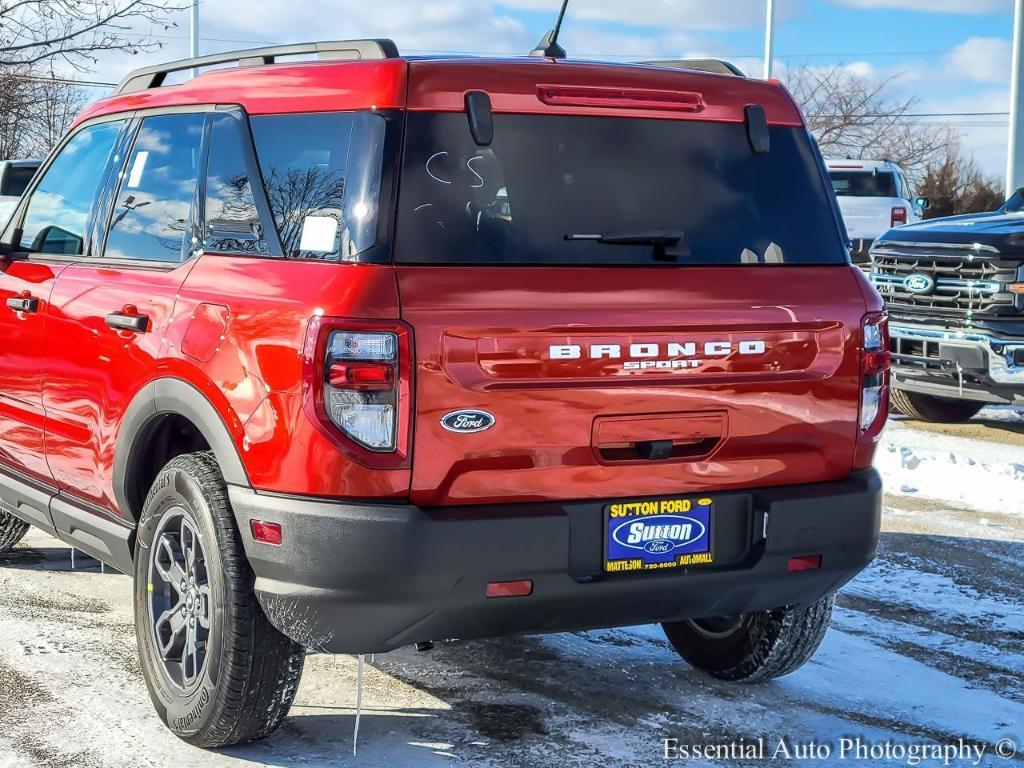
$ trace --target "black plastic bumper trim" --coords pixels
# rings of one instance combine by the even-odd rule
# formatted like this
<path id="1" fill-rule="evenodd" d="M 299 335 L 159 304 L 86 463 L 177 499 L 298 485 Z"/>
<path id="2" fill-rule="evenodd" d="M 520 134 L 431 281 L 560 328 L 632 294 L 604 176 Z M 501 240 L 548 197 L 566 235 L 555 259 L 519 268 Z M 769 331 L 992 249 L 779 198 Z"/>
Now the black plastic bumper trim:
<path id="1" fill-rule="evenodd" d="M 269 619 L 283 632 L 305 646 L 331 653 L 381 652 L 417 642 L 450 638 L 471 639 L 525 632 L 553 632 L 735 614 L 815 601 L 850 580 L 872 560 L 877 546 L 881 511 L 881 480 L 873 469 L 834 482 L 762 489 L 714 495 L 729 524 L 716 526 L 716 565 L 665 573 L 607 576 L 600 572 L 601 512 L 606 500 L 428 510 L 409 505 L 365 505 L 264 495 L 233 485 L 228 490 L 256 579 L 256 592 Z M 532 579 L 535 587 L 529 598 L 486 599 L 487 582 Z M 254 518 L 283 524 L 283 546 L 268 546 L 252 540 L 249 523 Z M 789 557 L 819 554 L 824 558 L 821 570 L 796 573 L 786 571 Z M 768 514 L 767 539 L 762 538 L 764 516 Z"/>

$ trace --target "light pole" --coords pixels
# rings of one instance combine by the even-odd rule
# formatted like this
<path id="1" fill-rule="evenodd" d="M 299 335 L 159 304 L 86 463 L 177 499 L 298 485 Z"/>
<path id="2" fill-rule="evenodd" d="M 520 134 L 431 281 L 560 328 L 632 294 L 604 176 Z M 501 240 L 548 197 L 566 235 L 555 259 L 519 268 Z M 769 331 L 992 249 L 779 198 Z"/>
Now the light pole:
<path id="1" fill-rule="evenodd" d="M 772 78 L 773 69 L 774 19 L 775 15 L 774 8 L 774 0 L 767 0 L 766 13 L 765 38 L 764 57 L 764 79 Z"/>
<path id="2" fill-rule="evenodd" d="M 1015 0 L 1010 97 L 1010 106 L 1008 152 L 1005 185 L 1005 193 L 1008 198 L 1024 183 L 1024 147 L 1020 146 L 1024 138 L 1024 81 L 1022 81 L 1022 67 L 1024 67 L 1024 0 Z"/>
<path id="3" fill-rule="evenodd" d="M 199 54 L 199 0 L 192 0 L 190 11 L 190 58 L 196 58 Z M 195 77 L 198 72 L 196 69 L 191 69 L 191 76 Z"/>

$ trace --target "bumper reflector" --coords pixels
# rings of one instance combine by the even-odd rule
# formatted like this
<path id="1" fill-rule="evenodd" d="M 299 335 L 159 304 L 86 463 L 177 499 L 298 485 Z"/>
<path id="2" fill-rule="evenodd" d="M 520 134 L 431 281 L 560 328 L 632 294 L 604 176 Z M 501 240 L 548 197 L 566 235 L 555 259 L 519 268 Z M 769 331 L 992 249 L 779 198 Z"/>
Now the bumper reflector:
<path id="1" fill-rule="evenodd" d="M 282 526 L 278 523 L 268 522 L 256 520 L 250 520 L 250 527 L 254 540 L 271 545 L 278 546 L 282 544 L 283 538 L 283 533 Z"/>
<path id="2" fill-rule="evenodd" d="M 822 555 L 813 555 L 811 556 L 806 556 L 790 558 L 787 565 L 787 571 L 792 572 L 796 572 L 820 569 L 822 565 Z"/>
<path id="3" fill-rule="evenodd" d="M 519 597 L 529 596 L 532 592 L 533 588 L 533 584 L 532 580 L 516 580 L 518 581 L 496 582 L 491 582 L 486 585 L 486 598 Z"/>

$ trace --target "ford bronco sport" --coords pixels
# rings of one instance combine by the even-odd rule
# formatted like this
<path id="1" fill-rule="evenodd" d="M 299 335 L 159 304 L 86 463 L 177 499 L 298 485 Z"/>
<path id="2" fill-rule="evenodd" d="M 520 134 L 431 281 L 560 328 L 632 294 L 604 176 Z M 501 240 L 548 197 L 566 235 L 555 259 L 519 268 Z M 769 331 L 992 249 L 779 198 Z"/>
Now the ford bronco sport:
<path id="1" fill-rule="evenodd" d="M 306 651 L 368 654 L 420 642 L 661 622 L 672 644 L 690 664 L 726 681 L 785 675 L 811 657 L 828 625 L 834 592 L 872 560 L 880 526 L 880 482 L 871 462 L 888 407 L 888 340 L 881 299 L 850 259 L 825 168 L 794 102 L 780 84 L 677 68 L 578 63 L 546 58 L 495 60 L 402 58 L 390 41 L 354 41 L 247 51 L 135 71 L 113 96 L 88 107 L 37 175 L 4 233 L 0 288 L 0 548 L 12 547 L 30 523 L 134 577 L 137 636 L 143 672 L 158 714 L 179 737 L 207 748 L 261 738 L 279 726 L 295 695 Z M 175 86 L 165 80 L 174 71 L 232 62 Z M 315 54 L 321 61 L 286 61 L 290 54 Z"/>
<path id="2" fill-rule="evenodd" d="M 988 404 L 1024 404 L 1024 250 L 1021 239 L 1024 190 L 1019 190 L 998 211 L 930 220 L 887 232 L 873 246 L 870 278 L 886 302 L 892 321 L 893 386 L 892 403 L 896 410 L 911 418 L 936 422 L 961 422 L 969 420 Z"/>

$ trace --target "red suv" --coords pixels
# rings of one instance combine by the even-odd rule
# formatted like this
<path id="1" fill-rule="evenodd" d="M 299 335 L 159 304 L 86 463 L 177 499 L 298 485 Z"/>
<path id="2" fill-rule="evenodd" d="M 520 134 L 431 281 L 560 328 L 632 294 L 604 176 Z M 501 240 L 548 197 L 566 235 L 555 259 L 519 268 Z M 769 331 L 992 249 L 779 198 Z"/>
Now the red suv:
<path id="1" fill-rule="evenodd" d="M 382 652 L 415 642 L 661 622 L 674 647 L 689 663 L 723 680 L 762 680 L 792 671 L 813 653 L 827 627 L 834 592 L 872 560 L 879 532 L 880 481 L 871 464 L 888 399 L 888 346 L 881 300 L 850 260 L 825 168 L 796 105 L 780 84 L 679 68 L 530 59 L 488 60 L 401 58 L 389 40 L 291 46 L 210 57 L 132 72 L 115 95 L 89 107 L 35 177 L 3 235 L 0 300 L 0 549 L 14 546 L 30 523 L 134 577 L 137 633 L 143 671 L 157 710 L 172 731 L 195 745 L 218 746 L 260 738 L 279 726 L 296 692 L 306 648 L 328 653 Z M 177 86 L 164 83 L 173 71 L 231 62 Z"/>

